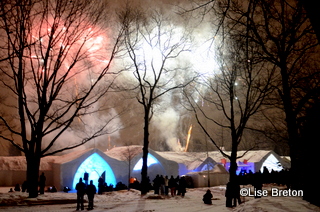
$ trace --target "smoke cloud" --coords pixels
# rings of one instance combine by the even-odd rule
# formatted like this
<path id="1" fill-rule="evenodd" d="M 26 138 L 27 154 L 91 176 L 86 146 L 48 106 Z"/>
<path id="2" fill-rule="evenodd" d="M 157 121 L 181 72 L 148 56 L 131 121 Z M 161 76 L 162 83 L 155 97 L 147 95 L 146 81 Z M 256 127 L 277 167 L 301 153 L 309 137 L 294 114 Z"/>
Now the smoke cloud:
<path id="1" fill-rule="evenodd" d="M 93 147 L 97 147 L 105 150 L 109 148 L 110 144 L 119 146 L 125 144 L 141 144 L 143 131 L 141 123 L 143 115 L 140 105 L 136 101 L 128 100 L 128 95 L 123 95 L 119 92 L 113 94 L 98 101 L 86 112 L 88 115 L 81 116 L 74 124 L 80 128 L 76 129 L 74 125 L 70 130 L 65 131 L 54 145 L 53 151 L 67 145 L 71 145 L 77 143 L 84 137 L 89 135 L 106 124 L 106 134 L 99 137 L 76 149 L 83 149 Z M 200 23 L 199 19 L 186 15 L 183 17 L 178 14 L 179 8 L 184 7 L 187 1 L 179 0 L 171 1 L 167 0 L 157 1 L 133 0 L 133 6 L 138 6 L 145 10 L 152 10 L 156 9 L 171 18 L 171 23 L 182 30 L 189 30 L 193 38 L 193 43 L 190 47 L 190 51 L 184 53 L 183 57 L 177 59 L 171 64 L 172 68 L 176 66 L 183 67 L 177 74 L 172 82 L 176 83 L 184 80 L 192 75 L 192 69 L 201 72 L 206 72 L 212 68 L 212 55 L 204 53 L 213 44 L 208 40 L 212 34 L 212 29 L 210 25 L 204 22 Z M 176 93 L 169 93 L 163 96 L 155 106 L 154 115 L 152 121 L 152 125 L 159 133 L 159 140 L 163 139 L 170 150 L 177 151 L 181 151 L 178 141 L 186 135 L 188 130 L 188 126 L 181 123 L 186 112 L 180 104 L 182 100 L 182 95 L 180 91 Z M 91 74 L 78 74 L 76 81 L 72 81 L 66 94 L 76 96 L 77 94 L 76 90 L 80 90 L 89 86 L 95 79 L 101 66 L 105 65 L 102 56 L 107 54 L 105 50 L 100 54 L 96 48 L 98 44 L 105 46 L 109 42 L 100 35 L 90 43 L 90 48 L 94 47 L 95 54 L 90 61 L 86 61 L 87 66 Z M 117 81 L 121 84 L 127 85 L 129 84 L 134 85 L 134 78 L 131 72 L 124 72 Z M 124 1 L 113 1 L 110 4 L 110 10 L 116 11 L 125 5 Z M 114 60 L 113 68 L 111 71 L 115 72 L 123 67 L 125 59 Z M 44 146 L 48 144 L 56 134 L 52 134 L 45 137 Z M 129 106 L 131 110 L 127 110 L 127 114 L 122 113 Z M 107 78 L 106 82 L 103 86 L 108 86 Z M 128 101 L 131 105 L 126 105 Z M 100 108 L 105 106 L 105 110 Z M 168 80 L 172 75 L 167 77 Z M 93 111 L 100 111 L 95 113 Z"/>

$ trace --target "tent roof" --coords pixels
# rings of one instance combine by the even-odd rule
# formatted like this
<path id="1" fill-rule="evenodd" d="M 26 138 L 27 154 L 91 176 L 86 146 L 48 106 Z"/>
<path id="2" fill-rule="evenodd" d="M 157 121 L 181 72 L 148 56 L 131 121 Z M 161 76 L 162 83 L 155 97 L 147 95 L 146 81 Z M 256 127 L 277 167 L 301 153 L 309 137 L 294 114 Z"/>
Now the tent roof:
<path id="1" fill-rule="evenodd" d="M 78 158 L 84 154 L 95 149 L 91 148 L 88 148 L 90 149 L 79 150 L 65 154 L 60 156 L 55 156 L 57 157 L 54 162 L 54 163 L 61 164 L 66 163 L 70 161 L 74 160 Z"/>
<path id="2" fill-rule="evenodd" d="M 200 166 L 209 156 L 214 162 L 220 163 L 222 158 L 225 158 L 219 151 L 201 152 L 171 152 L 167 151 L 163 152 L 150 150 L 149 152 L 152 154 L 156 154 L 163 158 L 177 163 L 184 164 L 189 170 L 193 170 Z M 64 155 L 58 156 L 48 156 L 41 159 L 40 170 L 52 170 L 52 164 L 55 163 L 62 164 L 74 160 L 78 158 L 84 154 L 91 151 L 95 151 L 95 149 L 91 148 L 90 149 L 86 149 L 69 153 Z M 137 156 L 142 153 L 142 146 L 137 145 L 128 146 L 116 147 L 108 151 L 104 152 L 104 154 L 114 159 L 121 161 L 127 161 L 129 157 L 133 158 Z M 0 157 L 0 170 L 26 170 L 26 160 L 24 156 L 8 156 L 4 157 Z M 254 151 L 248 151 L 243 157 L 238 159 L 237 161 L 249 160 L 247 162 L 260 162 L 267 157 L 271 153 L 277 156 L 273 151 L 269 150 L 256 150 Z M 238 156 L 246 152 L 244 151 L 238 151 Z M 230 154 L 230 151 L 225 153 Z M 282 158 L 278 157 L 280 160 Z"/>
<path id="3" fill-rule="evenodd" d="M 165 158 L 181 163 L 189 164 L 194 162 L 198 160 L 202 162 L 207 158 L 207 153 L 205 152 L 162 152 L 156 151 L 158 154 Z M 240 156 L 245 153 L 245 155 L 237 160 L 238 161 L 242 161 L 245 159 L 249 161 L 250 162 L 259 162 L 266 156 L 271 153 L 275 154 L 273 151 L 269 150 L 253 150 L 248 152 L 244 151 L 238 151 L 237 155 Z M 226 158 L 218 151 L 208 151 L 208 156 L 214 160 L 215 161 L 219 163 L 221 162 L 221 159 Z M 232 153 L 229 151 L 225 151 L 225 153 L 230 155 Z"/>
<path id="4" fill-rule="evenodd" d="M 104 153 L 108 156 L 115 159 L 122 161 L 128 161 L 128 159 L 131 159 L 135 157 L 141 153 L 142 153 L 142 148 L 144 147 L 137 145 L 131 145 L 133 146 L 129 146 L 115 147 L 105 152 Z"/>
<path id="5" fill-rule="evenodd" d="M 212 170 L 210 170 L 210 173 L 224 173 L 228 174 L 229 173 L 225 168 L 224 166 L 220 164 L 216 164 Z"/>
<path id="6" fill-rule="evenodd" d="M 216 164 L 213 169 L 209 171 L 210 174 L 216 173 L 223 174 L 229 174 L 225 168 L 220 164 Z M 199 172 L 190 172 L 186 174 L 188 175 L 192 175 L 196 174 L 203 175 L 208 173 L 209 172 L 207 171 L 203 171 Z"/>
<path id="7" fill-rule="evenodd" d="M 157 151 L 155 152 L 164 158 L 165 158 L 168 160 L 174 161 L 178 163 L 186 165 L 186 167 L 189 169 L 187 170 L 192 170 L 200 166 L 206 159 L 207 158 L 207 154 L 203 152 L 163 152 Z"/>
<path id="8" fill-rule="evenodd" d="M 249 151 L 239 151 L 237 152 L 237 156 L 240 156 L 244 154 L 244 156 L 238 159 L 237 160 L 237 161 L 241 161 L 246 160 L 249 162 L 255 162 L 253 163 L 259 162 L 263 159 L 268 155 L 271 154 L 269 153 L 276 154 L 271 150 L 253 150 Z M 213 151 L 209 152 L 209 157 L 213 158 L 216 161 L 220 163 L 221 161 L 221 159 L 226 158 L 218 151 Z M 226 154 L 230 155 L 232 153 L 229 151 L 225 151 Z"/>

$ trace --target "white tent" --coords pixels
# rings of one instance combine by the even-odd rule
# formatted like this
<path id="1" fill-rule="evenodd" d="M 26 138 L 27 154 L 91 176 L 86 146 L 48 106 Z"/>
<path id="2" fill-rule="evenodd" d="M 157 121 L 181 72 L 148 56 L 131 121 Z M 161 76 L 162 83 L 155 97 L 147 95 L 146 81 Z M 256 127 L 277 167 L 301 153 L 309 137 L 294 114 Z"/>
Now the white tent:
<path id="1" fill-rule="evenodd" d="M 125 175 L 128 176 L 128 172 L 129 162 L 131 169 L 130 176 L 135 178 L 140 181 L 141 179 L 142 158 L 143 154 L 142 149 L 144 147 L 135 145 L 133 146 L 116 147 L 104 153 L 105 154 L 118 160 L 125 162 L 127 169 L 126 167 Z M 151 181 L 156 177 L 156 175 L 170 176 L 172 175 L 177 177 L 179 168 L 178 163 L 174 161 L 168 160 L 164 158 L 156 152 L 150 149 L 149 150 L 148 159 L 147 163 L 148 167 L 148 175 Z"/>
<path id="2" fill-rule="evenodd" d="M 237 156 L 243 156 L 237 159 L 238 170 L 237 171 L 238 174 L 241 170 L 251 171 L 254 173 L 260 171 L 258 170 L 262 170 L 264 166 L 270 171 L 273 169 L 275 171 L 279 171 L 283 169 L 283 167 L 288 168 L 290 168 L 288 164 L 277 154 L 274 151 L 270 150 L 254 150 L 250 151 L 239 151 L 237 152 Z M 224 163 L 221 161 L 225 160 L 226 161 L 224 165 L 225 165 L 226 170 L 229 170 L 230 164 L 230 162 L 218 151 L 211 151 L 213 152 L 209 152 L 209 156 L 219 163 Z M 225 153 L 231 155 L 229 154 L 231 153 L 226 151 Z"/>
<path id="3" fill-rule="evenodd" d="M 116 183 L 123 180 L 123 174 L 125 165 L 124 162 L 115 159 L 108 156 L 101 151 L 97 149 L 89 149 L 86 150 L 74 152 L 61 156 L 54 161 L 53 168 L 54 181 L 53 182 L 56 187 L 61 189 L 65 186 L 67 186 L 74 189 L 75 185 L 79 180 L 80 177 L 83 177 L 86 171 L 89 175 L 89 180 L 93 180 L 97 187 L 98 178 L 103 175 L 105 176 L 105 181 L 108 185 L 111 184 L 116 185 Z"/>
<path id="4" fill-rule="evenodd" d="M 126 146 L 122 147 L 116 147 L 108 151 L 104 152 L 97 149 L 90 149 L 72 152 L 61 156 L 49 156 L 41 159 L 40 172 L 44 172 L 47 179 L 46 185 L 55 185 L 59 190 L 66 186 L 73 188 L 78 181 L 80 177 L 83 177 L 85 172 L 89 173 L 89 180 L 93 180 L 97 184 L 97 179 L 102 175 L 104 176 L 108 185 L 120 182 L 127 184 L 129 176 L 136 177 L 139 181 L 141 177 L 142 159 L 142 146 Z M 205 152 L 162 152 L 149 149 L 148 162 L 148 173 L 151 182 L 157 174 L 167 176 L 187 175 L 193 177 L 195 186 L 207 186 L 209 169 L 210 181 L 211 186 L 225 184 L 228 180 L 228 173 L 229 161 L 225 159 L 221 153 L 217 151 Z M 258 171 L 265 166 L 269 169 L 280 170 L 281 167 L 289 168 L 289 164 L 285 164 L 282 158 L 272 151 L 261 150 L 249 151 L 242 157 L 237 160 L 239 170 L 244 169 L 250 170 L 254 172 Z M 26 179 L 26 161 L 24 156 L 10 157 L 0 157 L 0 186 L 12 186 L 17 183 L 22 184 Z M 243 154 L 245 151 L 239 151 L 238 156 Z"/>
<path id="5" fill-rule="evenodd" d="M 191 177 L 193 181 L 194 187 L 201 187 L 214 186 L 223 185 L 227 184 L 227 183 L 229 179 L 229 174 L 221 164 L 216 164 L 213 169 L 208 171 L 194 172 L 187 173 L 186 176 L 187 176 Z M 209 178 L 208 180 L 208 176 L 209 174 Z"/>

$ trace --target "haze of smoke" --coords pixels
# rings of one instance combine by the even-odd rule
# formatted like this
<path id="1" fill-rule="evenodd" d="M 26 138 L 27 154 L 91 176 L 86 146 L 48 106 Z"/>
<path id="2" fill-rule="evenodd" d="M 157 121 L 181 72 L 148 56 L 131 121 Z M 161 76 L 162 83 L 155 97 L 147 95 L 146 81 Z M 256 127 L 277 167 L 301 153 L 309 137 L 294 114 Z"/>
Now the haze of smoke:
<path id="1" fill-rule="evenodd" d="M 152 123 L 160 132 L 160 136 L 165 139 L 166 143 L 167 144 L 171 151 L 179 151 L 180 149 L 178 145 L 178 136 L 177 132 L 180 116 L 180 114 L 171 107 L 170 107 L 165 110 L 165 111 L 157 113 L 153 118 Z"/>
<path id="2" fill-rule="evenodd" d="M 63 154 L 74 151 L 81 150 L 89 148 L 96 148 L 98 145 L 102 150 L 107 149 L 108 143 L 108 137 L 115 139 L 119 138 L 119 130 L 122 126 L 122 123 L 115 109 L 111 108 L 108 113 L 104 112 L 105 113 L 93 112 L 99 107 L 97 103 L 91 110 L 92 114 L 83 116 L 76 120 L 76 124 L 78 125 L 77 129 L 73 128 L 66 130 L 59 138 L 55 143 L 50 152 L 80 143 L 83 139 L 92 137 L 96 133 L 98 129 L 104 128 L 99 137 L 95 138 L 83 145 L 71 150 L 64 151 Z M 49 144 L 50 141 L 56 136 L 57 132 L 49 135 L 45 137 L 43 143 L 43 147 Z"/>
<path id="3" fill-rule="evenodd" d="M 212 38 L 212 29 L 210 24 L 202 22 L 201 24 L 198 19 L 190 21 L 189 25 L 182 23 L 174 22 L 176 29 L 181 33 L 186 30 L 190 32 L 193 37 L 193 41 L 189 51 L 183 53 L 182 57 L 179 57 L 169 62 L 167 68 L 171 69 L 179 67 L 180 69 L 176 74 L 174 79 L 170 79 L 173 75 L 167 75 L 163 76 L 163 82 L 170 80 L 170 86 L 174 86 L 178 83 L 183 83 L 191 79 L 194 75 L 195 71 L 204 75 L 209 72 L 215 65 L 213 63 L 214 51 L 209 51 L 213 46 L 213 42 L 209 39 Z M 183 129 L 178 125 L 181 125 L 181 115 L 186 112 L 179 105 L 182 100 L 182 94 L 180 90 L 180 94 L 175 94 L 175 101 L 171 93 L 167 93 L 159 100 L 155 106 L 155 113 L 152 120 L 152 126 L 156 128 L 160 133 L 159 137 L 163 138 L 170 150 L 176 151 L 180 150 L 177 143 L 180 135 L 185 135 L 188 129 Z M 182 18 L 172 12 L 176 9 L 175 4 L 167 4 L 169 1 L 161 1 L 160 11 L 169 16 L 169 15 Z M 125 85 L 136 85 L 136 80 L 131 72 L 124 72 L 120 78 L 120 84 Z M 120 67 L 119 63 L 125 63 L 126 59 L 121 59 L 118 64 Z M 168 24 L 173 24 L 172 20 L 176 21 L 177 19 L 172 18 Z M 152 5 L 151 9 L 155 8 L 159 9 L 159 5 L 156 6 Z M 137 4 L 142 2 L 140 1 L 136 1 Z M 180 36 L 178 33 L 175 39 Z M 144 1 L 144 5 L 149 3 Z M 185 130 L 186 132 L 180 132 L 181 130 Z M 200 28 L 195 28 L 196 25 Z M 167 108 L 164 111 L 163 108 Z"/>
<path id="4" fill-rule="evenodd" d="M 163 137 L 171 150 L 176 151 L 180 150 L 177 144 L 179 136 L 179 125 L 181 114 L 185 111 L 178 109 L 178 103 L 172 100 L 172 95 L 169 94 L 164 96 L 159 107 L 165 108 L 167 109 L 158 111 L 153 118 L 152 124 L 161 132 L 161 137 Z M 125 123 L 118 115 L 116 110 L 111 110 L 107 112 L 94 113 L 89 116 L 81 117 L 83 123 L 85 128 L 84 132 L 91 132 L 103 124 L 110 121 L 108 131 L 111 132 L 110 137 L 114 140 L 118 140 L 120 137 L 120 131 L 113 131 L 117 128 L 122 128 Z M 209 58 L 199 64 L 199 60 L 195 58 L 194 50 L 182 59 L 176 60 L 174 65 L 183 64 L 188 66 L 191 64 L 195 69 L 207 71 L 212 65 Z M 175 2 L 165 0 L 163 1 L 157 1 L 156 5 L 154 1 L 143 1 L 135 1 L 137 5 L 142 5 L 147 7 L 152 6 L 155 8 L 161 9 L 161 12 L 179 17 L 174 12 L 176 11 Z M 72 144 L 80 140 L 80 138 L 85 135 L 71 129 L 63 133 L 53 148 L 57 149 L 69 142 Z M 194 39 L 199 43 L 191 48 L 197 49 L 212 34 L 212 30 L 210 26 L 206 24 L 202 24 L 201 28 L 194 28 Z M 77 148 L 78 149 L 83 149 L 97 145 L 98 146 L 106 146 L 108 134 L 95 139 L 87 144 Z M 85 75 L 78 75 L 76 82 L 77 83 L 72 85 L 75 87 L 82 85 L 86 85 L 90 84 L 92 79 L 91 76 Z M 127 72 L 125 77 L 121 80 L 123 84 L 128 84 L 134 80 L 132 73 Z M 180 72 L 176 78 L 182 79 L 189 74 L 186 72 Z M 47 144 L 55 135 L 53 134 L 45 138 L 45 144 Z M 105 102 L 99 101 L 92 109 L 97 109 L 100 103 L 105 105 Z M 195 20 L 189 27 L 191 28 L 198 24 L 198 20 Z M 76 95 L 74 90 L 71 95 Z M 210 45 L 209 41 L 204 45 Z M 98 70 L 92 65 L 93 69 Z M 175 1 L 178 3 L 184 1 Z M 179 20 L 174 18 L 171 20 Z M 208 47 L 204 47 L 205 50 Z M 113 119 L 112 117 L 117 117 Z"/>

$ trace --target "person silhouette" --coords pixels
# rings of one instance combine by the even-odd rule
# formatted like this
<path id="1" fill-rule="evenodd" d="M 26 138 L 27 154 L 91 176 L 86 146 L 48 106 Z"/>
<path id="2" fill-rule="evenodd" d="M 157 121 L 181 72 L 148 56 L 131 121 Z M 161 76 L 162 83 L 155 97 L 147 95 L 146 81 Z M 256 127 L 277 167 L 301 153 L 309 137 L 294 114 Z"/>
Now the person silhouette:
<path id="1" fill-rule="evenodd" d="M 42 173 L 39 178 L 39 185 L 40 189 L 39 190 L 40 194 L 44 194 L 45 186 L 45 184 L 46 178 L 43 172 Z"/>
<path id="2" fill-rule="evenodd" d="M 78 211 L 81 207 L 81 210 L 84 210 L 84 196 L 86 188 L 85 182 L 84 184 L 81 177 L 76 185 L 77 195 L 77 209 Z"/>
<path id="3" fill-rule="evenodd" d="M 96 188 L 94 184 L 93 185 L 93 180 L 90 180 L 90 184 L 87 186 L 86 191 L 88 199 L 88 210 L 92 210 L 93 208 L 93 204 L 94 196 L 96 193 Z"/>
<path id="4" fill-rule="evenodd" d="M 207 193 L 203 195 L 203 200 L 204 204 L 210 204 L 211 206 L 212 202 L 212 198 L 213 196 L 210 190 L 209 189 L 205 192 Z"/>

